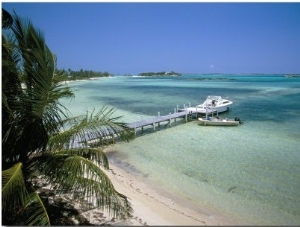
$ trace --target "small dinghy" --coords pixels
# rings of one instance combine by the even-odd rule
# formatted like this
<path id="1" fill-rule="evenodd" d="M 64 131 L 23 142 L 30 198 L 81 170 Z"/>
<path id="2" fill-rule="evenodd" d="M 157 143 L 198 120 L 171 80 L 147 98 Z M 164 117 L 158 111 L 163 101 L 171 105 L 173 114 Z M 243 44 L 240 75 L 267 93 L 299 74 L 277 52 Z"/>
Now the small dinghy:
<path id="1" fill-rule="evenodd" d="M 202 125 L 215 126 L 236 126 L 243 123 L 238 117 L 237 117 L 233 119 L 223 118 L 217 117 L 213 117 L 205 116 L 207 117 L 199 118 L 198 119 L 200 123 L 198 123 Z"/>

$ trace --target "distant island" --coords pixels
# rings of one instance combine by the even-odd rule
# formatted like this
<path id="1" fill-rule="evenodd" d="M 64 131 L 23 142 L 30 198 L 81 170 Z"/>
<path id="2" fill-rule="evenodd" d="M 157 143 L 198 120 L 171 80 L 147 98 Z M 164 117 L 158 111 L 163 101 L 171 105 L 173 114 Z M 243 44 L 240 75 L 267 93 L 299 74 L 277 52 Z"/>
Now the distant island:
<path id="1" fill-rule="evenodd" d="M 150 72 L 140 73 L 139 76 L 181 76 L 182 74 L 174 72 L 175 71 L 168 72 L 162 71 L 164 72 Z"/>
<path id="2" fill-rule="evenodd" d="M 291 75 L 285 75 L 286 78 L 300 78 L 300 74 L 293 74 Z"/>

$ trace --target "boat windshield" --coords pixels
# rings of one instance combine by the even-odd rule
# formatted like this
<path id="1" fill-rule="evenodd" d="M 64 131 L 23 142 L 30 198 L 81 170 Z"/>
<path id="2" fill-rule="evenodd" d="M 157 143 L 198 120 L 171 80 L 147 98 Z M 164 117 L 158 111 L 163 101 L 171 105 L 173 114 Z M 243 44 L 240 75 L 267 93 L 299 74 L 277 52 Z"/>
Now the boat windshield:
<path id="1" fill-rule="evenodd" d="M 202 105 L 204 106 L 208 106 L 208 107 L 212 106 L 216 106 L 216 105 L 221 103 L 222 99 L 221 96 L 208 96 L 207 98 Z"/>

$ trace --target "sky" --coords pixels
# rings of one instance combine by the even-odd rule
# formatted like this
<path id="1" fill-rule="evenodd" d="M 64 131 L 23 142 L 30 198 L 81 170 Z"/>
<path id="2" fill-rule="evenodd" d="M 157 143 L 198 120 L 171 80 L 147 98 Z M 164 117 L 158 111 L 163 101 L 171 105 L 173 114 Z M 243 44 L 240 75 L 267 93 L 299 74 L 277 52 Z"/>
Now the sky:
<path id="1" fill-rule="evenodd" d="M 172 71 L 184 73 L 300 73 L 300 3 L 296 2 L 288 3 L 267 3 L 255 2 L 249 3 L 183 2 L 92 2 L 88 3 L 74 2 L 50 2 L 46 3 L 40 2 L 23 3 L 11 2 L 2 2 L 2 7 L 13 15 L 13 11 L 23 18 L 30 19 L 34 26 L 43 32 L 47 44 L 52 52 L 57 55 L 57 69 L 89 70 L 119 74 L 135 74 L 146 72 Z"/>

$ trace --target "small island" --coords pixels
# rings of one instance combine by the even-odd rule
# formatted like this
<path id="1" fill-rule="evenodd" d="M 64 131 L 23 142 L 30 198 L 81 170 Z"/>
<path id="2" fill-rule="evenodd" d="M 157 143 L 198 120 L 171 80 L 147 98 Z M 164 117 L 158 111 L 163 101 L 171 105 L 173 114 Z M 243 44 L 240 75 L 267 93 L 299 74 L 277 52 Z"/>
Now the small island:
<path id="1" fill-rule="evenodd" d="M 181 76 L 182 74 L 174 72 L 175 71 L 168 72 L 162 71 L 164 72 L 152 72 L 140 73 L 139 76 Z"/>
<path id="2" fill-rule="evenodd" d="M 284 76 L 287 78 L 300 78 L 300 74 L 289 74 Z"/>

